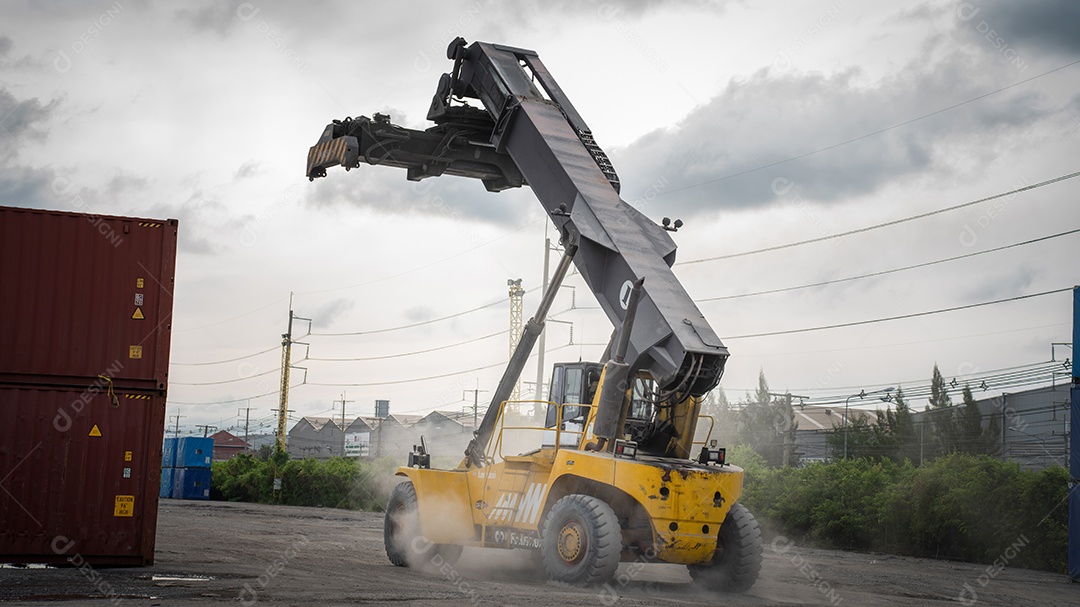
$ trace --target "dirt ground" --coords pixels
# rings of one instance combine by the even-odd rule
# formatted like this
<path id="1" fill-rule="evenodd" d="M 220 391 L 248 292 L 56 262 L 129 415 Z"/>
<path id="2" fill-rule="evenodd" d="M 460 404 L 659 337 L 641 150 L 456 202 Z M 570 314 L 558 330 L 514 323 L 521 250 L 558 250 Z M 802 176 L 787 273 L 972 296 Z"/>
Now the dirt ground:
<path id="1" fill-rule="evenodd" d="M 623 563 L 612 583 L 600 588 L 576 588 L 548 582 L 534 567 L 527 552 L 466 549 L 457 565 L 450 566 L 438 560 L 426 571 L 393 567 L 382 550 L 382 514 L 268 505 L 161 500 L 155 566 L 147 568 L 0 568 L 0 603 L 18 605 L 82 605 L 179 606 L 221 604 L 328 605 L 508 605 L 548 606 L 757 605 L 849 605 L 853 606 L 1000 605 L 1074 606 L 1080 604 L 1080 584 L 1071 584 L 1065 576 L 1020 569 L 997 570 L 981 565 L 807 548 L 767 535 L 761 579 L 748 593 L 740 595 L 710 594 L 696 589 L 683 566 Z"/>

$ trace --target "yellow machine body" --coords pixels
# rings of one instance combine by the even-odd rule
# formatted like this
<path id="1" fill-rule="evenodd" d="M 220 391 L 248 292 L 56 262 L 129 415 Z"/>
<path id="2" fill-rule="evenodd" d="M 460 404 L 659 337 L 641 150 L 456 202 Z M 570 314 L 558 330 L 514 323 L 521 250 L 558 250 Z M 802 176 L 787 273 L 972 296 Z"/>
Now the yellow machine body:
<path id="1" fill-rule="evenodd" d="M 507 548 L 539 549 L 545 515 L 560 498 L 570 494 L 588 494 L 605 500 L 619 516 L 623 535 L 623 560 L 634 560 L 643 557 L 668 563 L 691 564 L 708 563 L 717 547 L 717 530 L 742 492 L 743 470 L 733 465 L 704 465 L 689 460 L 647 456 L 626 457 L 609 452 L 585 450 L 587 432 L 560 431 L 561 417 L 555 429 L 503 425 L 507 403 L 503 404 L 497 429 L 488 452 L 489 465 L 474 469 L 464 463 L 452 471 L 403 467 L 396 473 L 410 479 L 417 493 L 420 534 L 432 543 Z M 521 455 L 502 455 L 505 436 L 512 433 L 545 432 L 556 435 L 552 443 Z M 696 419 L 687 424 L 693 429 Z"/>

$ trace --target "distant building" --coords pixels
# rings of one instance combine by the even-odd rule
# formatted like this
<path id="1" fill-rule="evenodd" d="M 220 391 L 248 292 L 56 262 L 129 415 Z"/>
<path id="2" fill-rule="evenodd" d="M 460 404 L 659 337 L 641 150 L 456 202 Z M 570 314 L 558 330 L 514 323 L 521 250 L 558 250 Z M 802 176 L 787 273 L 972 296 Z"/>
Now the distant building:
<path id="1" fill-rule="evenodd" d="M 1060 384 L 1010 393 L 1006 392 L 998 396 L 977 400 L 984 428 L 988 426 L 991 416 L 997 417 L 1001 431 L 999 442 L 1001 449 L 998 455 L 1004 460 L 1016 462 L 1025 470 L 1040 470 L 1054 466 L 1068 467 L 1069 440 L 1070 388 L 1069 384 Z M 923 411 L 917 411 L 914 417 L 917 430 L 925 423 L 928 432 L 929 416 Z M 953 408 L 963 407 L 960 403 Z"/>
<path id="2" fill-rule="evenodd" d="M 213 440 L 213 461 L 226 461 L 242 453 L 251 453 L 252 449 L 250 445 L 243 440 L 227 431 L 221 430 L 210 436 Z"/>
<path id="3" fill-rule="evenodd" d="M 1020 391 L 977 400 L 984 429 L 988 427 L 991 417 L 996 417 L 1001 431 L 998 441 L 999 451 L 994 455 L 1004 460 L 1017 462 L 1025 470 L 1040 470 L 1057 465 L 1067 468 L 1069 448 L 1070 385 L 1063 384 Z M 800 462 L 805 463 L 827 460 L 833 455 L 828 448 L 827 437 L 830 430 L 843 427 L 843 406 L 794 408 L 797 424 L 796 447 Z M 930 443 L 932 428 L 928 412 L 916 409 L 912 403 L 913 422 L 918 436 Z M 865 415 L 872 426 L 876 422 L 876 415 L 870 410 L 851 411 L 851 416 Z M 963 405 L 958 399 L 958 394 L 953 392 L 954 412 L 959 412 Z"/>
<path id="4" fill-rule="evenodd" d="M 287 451 L 292 458 L 301 459 L 309 458 L 324 459 L 341 456 L 343 447 L 343 435 L 339 423 L 328 417 L 320 417 L 308 416 L 300 419 L 287 434 Z"/>
<path id="5" fill-rule="evenodd" d="M 798 426 L 796 432 L 796 453 L 801 464 L 826 461 L 831 456 L 827 440 L 829 433 L 836 428 L 843 428 L 844 416 L 843 407 L 793 407 L 796 422 Z M 876 423 L 876 416 L 872 413 L 862 411 L 850 410 L 849 414 L 853 420 L 860 417 L 865 417 L 872 425 Z"/>
<path id="6" fill-rule="evenodd" d="M 445 411 L 435 411 L 427 415 L 391 414 L 383 418 L 362 416 L 354 418 L 342 433 L 340 420 L 324 417 L 305 417 L 298 421 L 288 433 L 287 450 L 292 458 L 307 458 L 326 459 L 340 456 L 370 458 L 391 457 L 404 461 L 414 445 L 418 445 L 423 435 L 429 452 L 434 456 L 457 456 L 462 454 L 472 436 L 472 415 Z"/>

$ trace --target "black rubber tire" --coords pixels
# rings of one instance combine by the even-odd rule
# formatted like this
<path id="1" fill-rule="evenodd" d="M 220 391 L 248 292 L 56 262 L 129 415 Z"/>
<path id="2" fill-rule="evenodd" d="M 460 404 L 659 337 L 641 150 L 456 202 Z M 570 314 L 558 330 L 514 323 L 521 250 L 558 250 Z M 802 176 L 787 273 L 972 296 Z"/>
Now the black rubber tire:
<path id="1" fill-rule="evenodd" d="M 731 508 L 718 533 L 718 546 L 711 563 L 704 565 L 689 565 L 688 570 L 694 580 L 709 590 L 740 593 L 749 590 L 756 582 L 761 569 L 763 550 L 763 542 L 759 525 L 751 513 L 740 503 L 734 503 Z"/>
<path id="2" fill-rule="evenodd" d="M 427 542 L 415 542 L 416 538 L 420 535 L 419 528 L 418 499 L 413 484 L 409 481 L 404 481 L 395 487 L 388 502 L 384 519 L 384 546 L 389 560 L 396 566 L 414 566 L 431 561 L 437 553 L 445 563 L 456 564 L 464 548 L 460 545 L 444 544 L 433 545 Z M 440 567 L 442 563 L 436 560 L 433 564 Z"/>
<path id="3" fill-rule="evenodd" d="M 611 580 L 618 566 L 622 549 L 621 529 L 616 515 L 610 506 L 601 499 L 581 494 L 572 494 L 562 498 L 553 506 L 544 523 L 542 552 L 544 567 L 550 579 L 569 584 L 583 586 L 600 584 Z"/>
<path id="4" fill-rule="evenodd" d="M 384 544 L 386 553 L 393 566 L 408 566 L 407 557 L 410 545 L 419 533 L 418 499 L 414 487 L 410 480 L 399 483 L 393 490 L 386 507 L 384 519 Z"/>

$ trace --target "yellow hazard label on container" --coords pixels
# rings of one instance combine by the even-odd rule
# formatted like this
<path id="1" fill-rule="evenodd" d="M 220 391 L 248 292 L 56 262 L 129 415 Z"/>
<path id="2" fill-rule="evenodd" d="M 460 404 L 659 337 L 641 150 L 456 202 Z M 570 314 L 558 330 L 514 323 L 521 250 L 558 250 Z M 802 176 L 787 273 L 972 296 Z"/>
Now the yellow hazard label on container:
<path id="1" fill-rule="evenodd" d="M 145 284 L 144 278 L 137 278 L 136 281 L 136 288 L 140 288 L 138 289 L 144 288 Z"/>
<path id="2" fill-rule="evenodd" d="M 142 346 L 138 345 L 129 346 L 129 358 L 134 359 L 142 359 L 143 350 Z"/>
<path id="3" fill-rule="evenodd" d="M 146 319 L 140 307 L 137 307 L 131 317 L 133 319 L 141 320 Z"/>
<path id="4" fill-rule="evenodd" d="M 124 461 L 132 461 L 133 457 L 133 452 L 131 451 L 125 451 L 124 454 Z"/>
<path id="5" fill-rule="evenodd" d="M 134 495 L 115 495 L 114 513 L 114 517 L 133 517 L 134 505 Z"/>
<path id="6" fill-rule="evenodd" d="M 102 437 L 102 434 L 97 424 L 94 424 L 89 432 L 88 436 L 93 437 Z"/>

